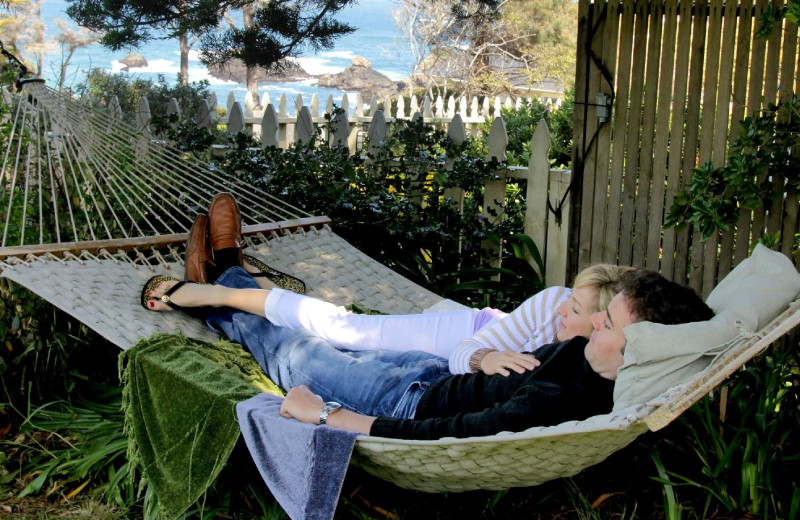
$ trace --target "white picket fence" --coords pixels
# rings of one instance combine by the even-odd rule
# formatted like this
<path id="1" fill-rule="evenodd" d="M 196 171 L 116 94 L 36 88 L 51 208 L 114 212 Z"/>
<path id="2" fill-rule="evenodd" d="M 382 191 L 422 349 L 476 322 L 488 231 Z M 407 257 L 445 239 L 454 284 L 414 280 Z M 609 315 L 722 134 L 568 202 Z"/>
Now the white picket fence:
<path id="1" fill-rule="evenodd" d="M 258 114 L 247 102 L 244 108 L 236 101 L 230 105 L 227 117 L 218 118 L 216 112 L 216 98 L 202 101 L 195 118 L 198 125 L 206 127 L 224 122 L 230 135 L 246 129 L 260 139 L 261 145 L 286 148 L 295 142 L 306 142 L 317 138 L 317 128 L 322 129 L 322 139 L 331 146 L 348 146 L 352 154 L 361 153 L 364 134 L 372 155 L 380 151 L 388 132 L 388 125 L 392 120 L 422 118 L 425 123 L 445 125 L 449 136 L 455 143 L 463 143 L 469 135 L 477 135 L 479 123 L 486 122 L 487 114 L 476 107 L 490 107 L 493 120 L 488 138 L 488 158 L 494 157 L 501 161 L 505 160 L 508 141 L 505 123 L 500 115 L 501 104 L 496 100 L 493 106 L 485 100 L 480 106 L 474 98 L 468 105 L 463 99 L 458 105 L 451 97 L 446 107 L 440 98 L 433 104 L 426 97 L 423 101 L 421 109 L 413 97 L 408 113 L 401 97 L 392 118 L 385 115 L 392 112 L 391 100 L 386 100 L 380 105 L 373 101 L 366 116 L 357 106 L 353 115 L 349 115 L 346 96 L 342 101 L 342 110 L 334 112 L 332 97 L 328 99 L 326 114 L 335 113 L 329 122 L 320 113 L 315 95 L 310 106 L 302 104 L 302 96 L 297 97 L 295 115 L 288 115 L 286 96 L 281 96 L 277 110 L 268 102 Z M 485 199 L 488 205 L 497 206 L 495 201 L 504 201 L 506 184 L 524 180 L 527 206 L 524 229 L 540 249 L 545 264 L 547 285 L 564 285 L 566 278 L 566 256 L 569 207 L 564 207 L 560 221 L 548 210 L 548 198 L 553 207 L 557 206 L 567 189 L 571 176 L 571 171 L 551 169 L 548 157 L 551 140 L 546 123 L 541 120 L 530 143 L 531 157 L 527 167 L 507 167 L 496 172 L 495 179 L 486 182 Z M 136 123 L 148 133 L 151 112 L 146 98 L 141 98 Z M 181 114 L 176 100 L 172 98 L 167 109 L 168 114 Z M 227 146 L 214 144 L 212 152 L 216 154 L 227 153 Z M 119 104 L 112 99 L 112 112 L 119 115 Z M 448 194 L 459 200 L 464 194 L 455 192 Z M 471 107 L 468 116 L 465 106 Z"/>

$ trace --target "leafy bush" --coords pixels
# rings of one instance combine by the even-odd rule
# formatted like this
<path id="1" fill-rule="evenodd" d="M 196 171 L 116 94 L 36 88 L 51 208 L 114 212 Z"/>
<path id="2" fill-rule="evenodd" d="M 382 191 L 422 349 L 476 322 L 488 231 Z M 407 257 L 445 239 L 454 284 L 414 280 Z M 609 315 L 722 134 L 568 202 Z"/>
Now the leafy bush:
<path id="1" fill-rule="evenodd" d="M 557 168 L 568 168 L 571 163 L 574 103 L 574 88 L 567 90 L 560 106 L 556 107 L 543 103 L 539 98 L 524 102 L 520 108 L 503 106 L 501 115 L 506 124 L 506 129 L 509 141 L 507 148 L 507 157 L 509 165 L 520 166 L 527 166 L 530 158 L 530 143 L 538 123 L 544 118 L 551 135 L 551 147 L 549 151 L 551 166 Z M 486 150 L 486 139 L 491 128 L 492 120 L 488 119 L 480 127 L 482 134 L 481 143 Z"/>
<path id="2" fill-rule="evenodd" d="M 695 169 L 689 186 L 676 195 L 665 225 L 681 228 L 692 223 L 705 240 L 717 231 L 726 231 L 737 222 L 741 209 L 754 210 L 764 207 L 777 196 L 783 196 L 786 189 L 800 189 L 800 156 L 796 153 L 800 145 L 800 99 L 795 95 L 778 105 L 770 104 L 758 117 L 748 117 L 741 122 L 739 137 L 731 143 L 725 165 L 715 168 L 709 161 Z"/>

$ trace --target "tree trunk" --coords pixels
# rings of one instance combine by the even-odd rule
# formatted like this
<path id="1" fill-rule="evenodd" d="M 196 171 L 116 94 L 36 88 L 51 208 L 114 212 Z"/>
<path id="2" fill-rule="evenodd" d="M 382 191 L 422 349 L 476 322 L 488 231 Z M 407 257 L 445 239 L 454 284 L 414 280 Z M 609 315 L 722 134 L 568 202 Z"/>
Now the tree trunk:
<path id="1" fill-rule="evenodd" d="M 260 104 L 258 88 L 257 74 L 258 70 L 257 67 L 251 66 L 246 66 L 246 83 L 247 89 L 250 93 L 253 99 L 254 105 L 254 109 L 261 109 Z M 253 24 L 253 9 L 252 5 L 247 5 L 242 8 L 243 14 L 243 24 L 246 32 Z"/>
<path id="2" fill-rule="evenodd" d="M 180 81 L 182 85 L 188 85 L 189 67 L 189 53 L 190 47 L 188 43 L 188 34 L 184 32 L 179 36 L 180 50 Z"/>

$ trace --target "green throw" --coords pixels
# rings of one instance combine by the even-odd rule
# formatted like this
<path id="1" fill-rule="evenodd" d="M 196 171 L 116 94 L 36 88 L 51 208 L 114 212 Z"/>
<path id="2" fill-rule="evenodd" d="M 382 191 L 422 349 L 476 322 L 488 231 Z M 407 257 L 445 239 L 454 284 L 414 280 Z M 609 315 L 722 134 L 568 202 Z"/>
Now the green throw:
<path id="1" fill-rule="evenodd" d="M 124 384 L 123 405 L 130 461 L 141 462 L 143 478 L 154 490 L 162 514 L 169 518 L 177 517 L 198 500 L 215 479 L 225 464 L 240 434 L 234 405 L 262 392 L 281 395 L 280 389 L 267 378 L 255 360 L 238 345 L 225 341 L 213 344 L 189 338 L 181 334 L 158 333 L 141 341 L 120 355 L 120 378 Z"/>

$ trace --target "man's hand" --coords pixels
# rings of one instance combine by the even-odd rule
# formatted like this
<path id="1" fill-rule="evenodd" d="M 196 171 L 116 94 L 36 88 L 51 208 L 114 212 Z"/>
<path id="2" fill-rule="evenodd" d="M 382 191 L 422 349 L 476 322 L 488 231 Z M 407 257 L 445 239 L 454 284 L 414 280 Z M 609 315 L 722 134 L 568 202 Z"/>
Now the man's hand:
<path id="1" fill-rule="evenodd" d="M 281 415 L 288 418 L 294 418 L 304 423 L 315 424 L 319 424 L 319 417 L 323 407 L 323 401 L 316 395 L 310 391 L 308 387 L 304 386 L 301 386 L 290 389 L 281 405 L 280 411 Z"/>
<path id="2" fill-rule="evenodd" d="M 508 377 L 512 370 L 521 374 L 528 370 L 532 370 L 541 364 L 533 355 L 511 352 L 493 351 L 486 354 L 482 359 L 480 363 L 481 370 L 488 375 L 498 374 Z"/>
<path id="3" fill-rule="evenodd" d="M 280 412 L 283 417 L 292 418 L 305 423 L 317 425 L 324 403 L 320 397 L 313 393 L 305 386 L 301 386 L 290 389 L 280 407 Z M 375 418 L 346 410 L 342 409 L 328 416 L 326 424 L 331 427 L 368 435 Z"/>

